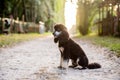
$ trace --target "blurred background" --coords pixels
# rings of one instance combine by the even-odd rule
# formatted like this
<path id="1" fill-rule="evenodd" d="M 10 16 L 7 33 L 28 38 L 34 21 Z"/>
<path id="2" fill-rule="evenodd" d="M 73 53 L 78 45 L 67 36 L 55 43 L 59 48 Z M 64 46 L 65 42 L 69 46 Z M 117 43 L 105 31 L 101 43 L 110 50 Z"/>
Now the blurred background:
<path id="1" fill-rule="evenodd" d="M 37 33 L 52 32 L 53 30 L 53 25 L 57 23 L 60 23 L 65 24 L 68 29 L 70 33 L 74 34 L 79 33 L 82 35 L 86 35 L 92 32 L 92 33 L 96 33 L 99 35 L 106 35 L 119 36 L 120 38 L 120 0 L 1 0 L 0 3 L 0 34 L 7 33 L 5 34 L 14 33 L 29 33 L 33 32 Z"/>

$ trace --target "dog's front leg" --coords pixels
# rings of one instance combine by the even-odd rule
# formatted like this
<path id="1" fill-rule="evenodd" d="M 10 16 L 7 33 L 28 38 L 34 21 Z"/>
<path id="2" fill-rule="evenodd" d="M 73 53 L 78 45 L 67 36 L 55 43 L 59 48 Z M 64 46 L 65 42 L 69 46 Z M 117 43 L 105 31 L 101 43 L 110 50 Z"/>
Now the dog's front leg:
<path id="1" fill-rule="evenodd" d="M 60 65 L 61 68 L 63 63 L 63 58 L 61 54 Z"/>
<path id="2" fill-rule="evenodd" d="M 60 63 L 61 64 L 57 67 L 61 69 L 63 68 L 63 59 L 62 54 L 61 52 Z"/>
<path id="3" fill-rule="evenodd" d="M 59 64 L 58 68 L 62 69 L 63 58 L 62 53 L 63 55 L 64 48 L 63 47 L 59 47 L 59 49 L 61 53 L 60 62 L 60 66 Z"/>
<path id="4" fill-rule="evenodd" d="M 63 47 L 59 47 L 60 52 L 61 52 L 60 64 L 61 65 L 57 67 L 61 69 L 66 69 L 68 65 L 68 61 L 69 60 L 65 59 L 64 54 L 64 48 Z"/>
<path id="5" fill-rule="evenodd" d="M 68 66 L 68 59 L 64 59 L 64 57 L 62 55 L 60 61 L 60 66 L 57 67 L 61 69 L 66 69 Z"/>
<path id="6" fill-rule="evenodd" d="M 67 67 L 68 69 L 68 61 L 70 60 L 66 59 L 63 58 L 63 62 L 62 67 L 66 69 Z"/>
<path id="7" fill-rule="evenodd" d="M 68 65 L 70 53 L 70 49 L 69 48 L 65 48 L 63 54 L 63 66 L 64 68 L 68 68 Z"/>

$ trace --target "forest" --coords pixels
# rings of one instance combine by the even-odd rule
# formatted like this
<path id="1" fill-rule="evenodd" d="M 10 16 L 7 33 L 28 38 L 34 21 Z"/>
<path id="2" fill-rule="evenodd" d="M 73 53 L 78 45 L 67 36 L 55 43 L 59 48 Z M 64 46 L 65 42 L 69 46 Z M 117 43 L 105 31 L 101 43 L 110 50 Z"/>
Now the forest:
<path id="1" fill-rule="evenodd" d="M 52 26 L 57 23 L 60 23 L 65 24 L 65 18 L 64 14 L 65 10 L 65 3 L 69 1 L 72 2 L 70 3 L 76 2 L 77 7 L 76 10 L 77 10 L 76 17 L 76 22 L 75 27 L 76 25 L 76 31 L 81 33 L 82 35 L 86 35 L 92 32 L 95 32 L 100 35 L 105 35 L 120 36 L 120 20 L 119 22 L 120 14 L 120 1 L 118 0 L 2 0 L 4 1 L 0 1 L 0 33 L 2 33 L 4 32 L 4 28 L 3 19 L 7 18 L 12 19 L 13 19 L 13 21 L 9 30 L 13 33 L 16 32 L 22 33 L 23 32 L 38 32 L 39 26 L 38 28 L 39 21 L 44 22 L 45 28 L 46 28 L 45 30 L 46 32 L 54 30 Z M 17 26 L 21 26 L 22 27 L 22 31 L 20 27 Z M 31 26 L 33 27 L 30 27 Z"/>
<path id="2" fill-rule="evenodd" d="M 29 22 L 32 23 L 38 24 L 40 20 L 41 21 L 44 22 L 46 27 L 46 31 L 51 30 L 51 25 L 52 27 L 53 23 L 58 22 L 64 23 L 64 7 L 63 9 L 65 1 L 66 0 L 2 0 L 4 1 L 0 1 L 0 16 L 2 21 L 2 18 L 11 18 L 17 21 L 17 22 L 20 21 L 28 22 L 29 24 Z M 1 30 L 3 30 L 2 25 L 1 23 L 0 28 L 1 26 Z M 13 26 L 12 29 L 14 29 Z M 11 31 L 15 32 L 12 30 L 11 30 Z M 23 26 L 25 26 L 24 24 Z M 59 17 L 60 16 L 62 17 Z"/>

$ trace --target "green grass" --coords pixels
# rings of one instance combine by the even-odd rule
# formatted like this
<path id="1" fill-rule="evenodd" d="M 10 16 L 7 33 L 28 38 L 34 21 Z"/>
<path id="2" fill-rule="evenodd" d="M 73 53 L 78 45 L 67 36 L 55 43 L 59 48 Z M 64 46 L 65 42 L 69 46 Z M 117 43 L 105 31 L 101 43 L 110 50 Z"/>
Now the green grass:
<path id="1" fill-rule="evenodd" d="M 116 52 L 115 55 L 119 57 L 120 57 L 120 38 L 110 37 L 112 36 L 106 36 L 102 37 L 94 35 L 87 35 L 89 36 L 85 36 L 83 37 L 79 36 L 79 38 L 86 40 L 88 40 L 92 42 L 94 44 L 98 45 L 109 48 L 111 51 L 115 51 Z"/>
<path id="2" fill-rule="evenodd" d="M 4 47 L 14 45 L 14 44 L 19 43 L 25 41 L 34 39 L 39 37 L 43 37 L 51 34 L 49 33 L 40 34 L 36 33 L 29 33 L 27 34 L 13 34 L 5 35 L 1 34 L 0 37 L 0 47 Z"/>

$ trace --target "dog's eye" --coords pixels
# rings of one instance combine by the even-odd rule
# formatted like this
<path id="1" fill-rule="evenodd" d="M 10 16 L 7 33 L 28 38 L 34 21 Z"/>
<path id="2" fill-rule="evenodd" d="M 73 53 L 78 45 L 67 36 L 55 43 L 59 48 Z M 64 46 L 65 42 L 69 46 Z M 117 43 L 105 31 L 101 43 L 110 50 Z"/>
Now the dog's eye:
<path id="1" fill-rule="evenodd" d="M 56 30 L 59 32 L 62 30 L 58 29 Z"/>

